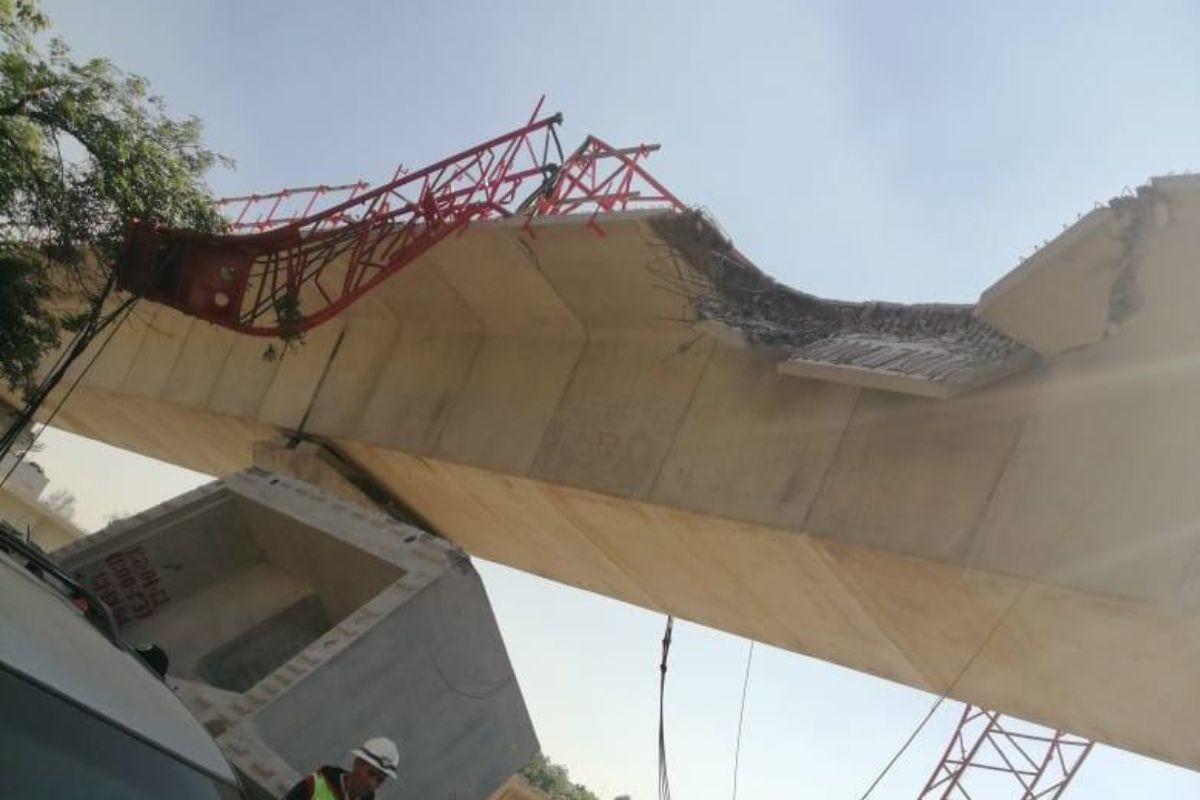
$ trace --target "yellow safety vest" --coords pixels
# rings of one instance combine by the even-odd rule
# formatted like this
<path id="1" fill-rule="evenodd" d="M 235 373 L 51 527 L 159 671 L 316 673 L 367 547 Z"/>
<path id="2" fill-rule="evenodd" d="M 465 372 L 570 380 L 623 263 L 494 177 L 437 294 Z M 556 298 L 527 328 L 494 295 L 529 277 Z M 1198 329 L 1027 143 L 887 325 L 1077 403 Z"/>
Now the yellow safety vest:
<path id="1" fill-rule="evenodd" d="M 328 781 L 322 772 L 318 771 L 312 775 L 314 781 L 313 785 L 312 800 L 340 800 L 341 796 Z"/>

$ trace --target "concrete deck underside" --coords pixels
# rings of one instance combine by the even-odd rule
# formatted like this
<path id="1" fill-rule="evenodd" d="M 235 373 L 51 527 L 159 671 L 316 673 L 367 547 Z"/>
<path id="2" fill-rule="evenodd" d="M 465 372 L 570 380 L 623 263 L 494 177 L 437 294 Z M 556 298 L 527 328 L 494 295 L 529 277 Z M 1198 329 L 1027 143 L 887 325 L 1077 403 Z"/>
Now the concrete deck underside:
<path id="1" fill-rule="evenodd" d="M 510 224 L 479 225 L 437 247 L 275 364 L 261 359 L 265 345 L 146 303 L 119 333 L 55 422 L 91 437 L 219 476 L 251 463 L 252 445 L 297 428 L 324 440 L 471 553 L 546 577 L 928 690 L 970 701 L 1199 769 L 1200 566 L 1200 424 L 1200 185 L 1168 178 L 1134 201 L 1094 212 L 985 293 L 974 313 L 1041 357 L 1031 369 L 961 396 L 937 400 L 779 373 L 786 351 L 725 341 L 695 326 L 686 287 L 703 276 L 656 234 L 650 216 L 606 221 L 602 238 L 574 219 L 542 223 L 532 240 Z"/>

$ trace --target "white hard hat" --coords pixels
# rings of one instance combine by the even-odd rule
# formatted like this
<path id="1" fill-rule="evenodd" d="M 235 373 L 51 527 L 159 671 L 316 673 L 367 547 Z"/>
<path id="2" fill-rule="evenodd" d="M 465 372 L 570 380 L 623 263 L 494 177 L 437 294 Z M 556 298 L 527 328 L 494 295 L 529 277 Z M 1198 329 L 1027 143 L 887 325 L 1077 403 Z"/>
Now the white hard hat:
<path id="1" fill-rule="evenodd" d="M 354 757 L 362 760 L 391 778 L 396 778 L 399 758 L 399 752 L 395 742 L 385 737 L 375 737 L 368 740 L 360 747 L 351 751 Z"/>

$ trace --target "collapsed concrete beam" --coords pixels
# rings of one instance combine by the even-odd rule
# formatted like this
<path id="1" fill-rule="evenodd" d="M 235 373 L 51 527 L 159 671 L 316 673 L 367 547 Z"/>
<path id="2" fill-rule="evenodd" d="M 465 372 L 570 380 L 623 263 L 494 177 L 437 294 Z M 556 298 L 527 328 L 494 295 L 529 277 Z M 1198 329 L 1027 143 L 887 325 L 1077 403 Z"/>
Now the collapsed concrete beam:
<path id="1" fill-rule="evenodd" d="M 696 314 L 712 328 L 729 332 L 749 344 L 781 350 L 780 373 L 845 383 L 883 390 L 941 398 L 982 386 L 1032 366 L 1037 354 L 975 315 L 973 306 L 859 303 L 825 300 L 779 284 L 748 261 L 718 231 L 715 225 L 700 214 L 660 216 L 651 222 L 656 232 L 699 277 L 688 280 L 681 269 L 663 279 L 674 282 L 678 291 L 692 297 Z"/>
<path id="2" fill-rule="evenodd" d="M 515 222 L 482 223 L 444 242 L 274 363 L 262 360 L 263 344 L 157 308 L 122 328 L 55 420 L 76 432 L 219 475 L 250 465 L 256 444 L 302 428 L 411 511 L 473 554 L 583 588 L 1191 767 L 1200 767 L 1200 745 L 1191 734 L 1200 703 L 1191 673 L 1200 659 L 1200 501 L 1193 485 L 1200 463 L 1195 407 L 1200 391 L 1200 334 L 1193 299 L 1200 294 L 1200 179 L 1169 179 L 1078 224 L 974 307 L 932 314 L 936 331 L 977 331 L 986 351 L 1035 353 L 1033 364 L 1001 380 L 938 401 L 851 383 L 778 374 L 791 349 L 698 330 L 696 311 L 712 293 L 708 272 L 661 238 L 654 214 L 613 215 L 599 237 L 579 218 L 536 221 L 532 238 Z M 834 329 L 836 335 L 924 335 L 911 310 L 895 313 L 883 330 Z M 858 322 L 872 317 L 861 309 L 844 312 Z"/>

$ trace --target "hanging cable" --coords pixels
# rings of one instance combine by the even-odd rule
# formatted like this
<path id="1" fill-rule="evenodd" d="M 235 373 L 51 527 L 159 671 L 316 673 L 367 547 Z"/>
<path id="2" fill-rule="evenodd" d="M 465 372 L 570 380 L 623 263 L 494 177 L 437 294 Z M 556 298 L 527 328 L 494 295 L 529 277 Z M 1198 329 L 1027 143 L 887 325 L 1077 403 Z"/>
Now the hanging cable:
<path id="1" fill-rule="evenodd" d="M 51 376 L 59 373 L 66 359 L 75 351 L 84 333 L 82 328 L 72 338 L 67 347 L 63 348 L 49 369 L 43 381 L 27 393 L 24 404 L 21 409 L 15 411 L 13 418 L 6 430 L 0 436 L 0 459 L 6 456 L 20 440 L 22 434 L 28 426 L 32 415 L 40 401 L 36 398 L 44 397 L 44 389 Z"/>
<path id="2" fill-rule="evenodd" d="M 943 694 L 938 697 L 906 740 L 894 754 L 861 797 L 860 800 L 867 800 L 898 760 L 907 750 L 939 708 L 947 698 L 947 694 Z"/>
<path id="3" fill-rule="evenodd" d="M 749 678 L 755 643 L 752 639 L 749 645 L 743 683 L 735 750 L 733 777 L 732 800 L 736 800 L 737 796 L 741 741 Z"/>
<path id="4" fill-rule="evenodd" d="M 658 792 L 659 800 L 670 800 L 671 796 L 668 776 L 665 741 L 665 717 L 664 713 L 665 685 L 667 671 L 668 655 L 672 639 L 673 617 L 668 615 L 662 645 L 662 659 L 660 665 L 660 683 L 658 745 Z"/>
<path id="5" fill-rule="evenodd" d="M 998 618 L 977 648 L 959 670 L 945 690 L 938 696 L 914 730 L 877 775 L 865 792 L 861 795 L 860 800 L 867 800 L 906 751 L 940 707 L 955 689 L 961 680 L 1020 602 L 1030 585 L 1026 583 L 1017 592 L 1011 602 Z"/>
<path id="6" fill-rule="evenodd" d="M 81 356 L 93 339 L 125 309 L 122 305 L 112 314 L 104 317 L 103 308 L 115 285 L 115 273 L 110 273 L 103 288 L 93 300 L 89 315 L 80 326 L 70 343 L 60 354 L 43 379 L 28 395 L 23 406 L 0 439 L 0 459 L 9 454 L 31 422 L 36 413 L 76 359 Z"/>
<path id="7" fill-rule="evenodd" d="M 18 454 L 0 481 L 1 489 L 23 461 L 26 454 L 32 449 L 44 431 L 51 423 L 107 347 L 131 312 L 138 299 L 135 295 L 124 301 L 113 313 L 109 315 L 85 337 L 77 337 L 69 357 L 61 360 L 53 380 L 44 381 L 36 395 L 37 403 L 27 402 L 26 407 L 10 429 L 20 431 L 33 420 L 33 416 L 52 390 L 61 380 L 72 363 L 87 349 L 87 345 L 106 328 L 111 327 L 107 336 L 73 380 L 43 424 L 34 435 L 30 447 Z M 1 456 L 11 445 L 6 434 L 6 449 L 0 451 Z"/>

